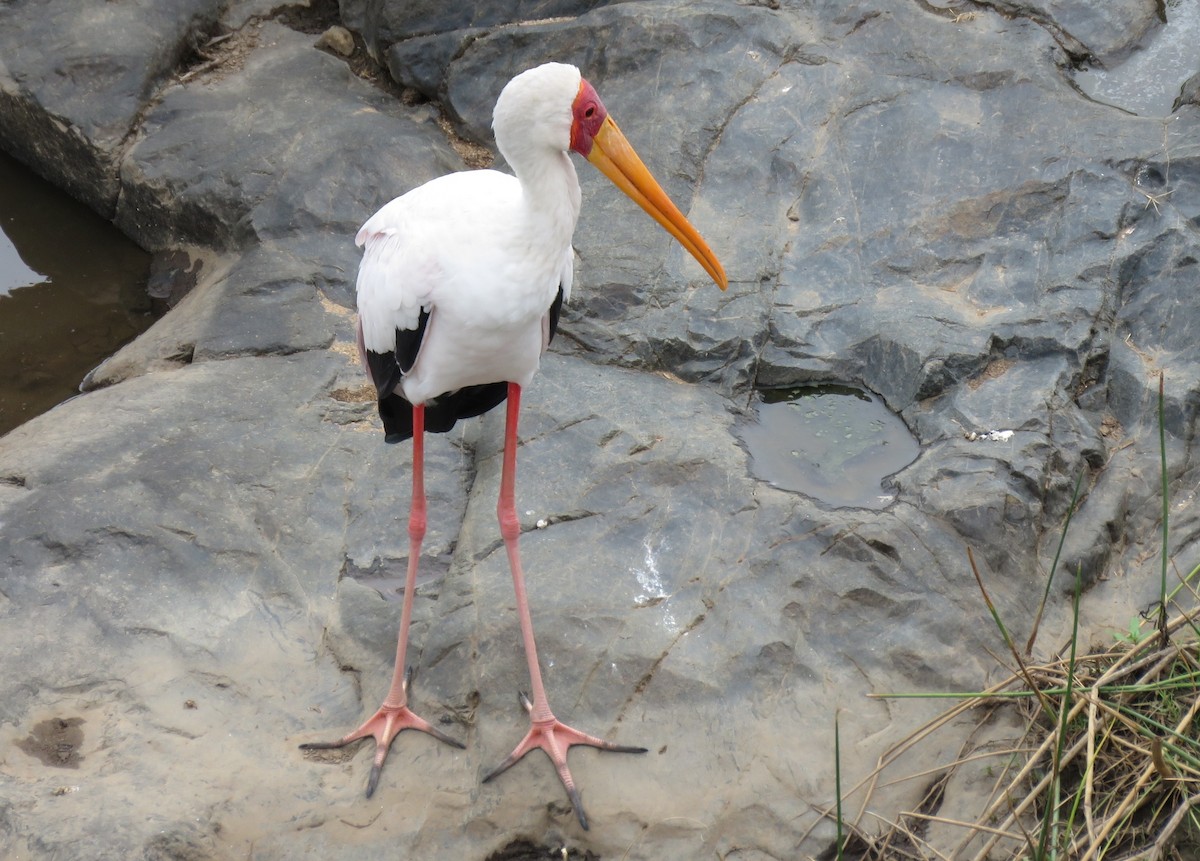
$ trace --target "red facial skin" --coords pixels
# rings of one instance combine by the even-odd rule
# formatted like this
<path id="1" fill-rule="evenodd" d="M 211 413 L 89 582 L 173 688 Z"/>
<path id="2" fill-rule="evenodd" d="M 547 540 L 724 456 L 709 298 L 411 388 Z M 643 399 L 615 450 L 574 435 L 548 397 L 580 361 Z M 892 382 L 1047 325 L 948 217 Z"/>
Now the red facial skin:
<path id="1" fill-rule="evenodd" d="M 586 158 L 590 155 L 594 138 L 607 116 L 607 112 L 596 91 L 589 82 L 583 79 L 572 107 L 573 119 L 571 129 L 570 148 Z"/>

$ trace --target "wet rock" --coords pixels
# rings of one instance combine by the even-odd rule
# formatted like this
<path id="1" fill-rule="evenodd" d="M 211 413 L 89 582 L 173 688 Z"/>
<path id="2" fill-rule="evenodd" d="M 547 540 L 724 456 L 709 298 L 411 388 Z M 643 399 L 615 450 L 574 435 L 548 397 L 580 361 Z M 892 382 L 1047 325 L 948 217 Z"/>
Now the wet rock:
<path id="1" fill-rule="evenodd" d="M 1200 530 L 1194 443 L 1200 387 L 1192 330 L 1200 191 L 1195 112 L 1153 123 L 1081 97 L 1062 70 L 1081 55 L 1116 56 L 1151 27 L 1145 3 L 1008 5 L 962 13 L 928 4 L 474 4 L 341 3 L 344 19 L 400 79 L 438 102 L 406 105 L 255 4 L 237 4 L 219 23 L 186 6 L 151 39 L 96 30 L 87 41 L 54 3 L 41 25 L 45 59 L 17 43 L 36 3 L 0 10 L 0 142 L 88 201 L 195 283 L 164 318 L 89 376 L 88 392 L 0 439 L 0 648 L 13 671 L 0 678 L 0 855 L 51 855 L 87 836 L 97 856 L 393 858 L 398 839 L 416 856 L 485 858 L 521 840 L 601 857 L 815 856 L 833 837 L 817 812 L 833 799 L 833 715 L 840 715 L 843 776 L 869 773 L 881 752 L 942 709 L 938 702 L 867 699 L 866 693 L 979 688 L 1000 645 L 968 565 L 967 548 L 1014 637 L 1027 637 L 1079 476 L 1083 486 L 1039 643 L 1060 645 L 1074 571 L 1085 574 L 1085 621 L 1102 639 L 1155 596 L 1160 535 L 1157 400 L 1163 370 L 1173 553 L 1183 571 Z M 414 708 L 468 743 L 461 753 L 409 732 L 398 738 L 374 801 L 362 800 L 370 747 L 305 759 L 296 745 L 344 733 L 378 705 L 389 681 L 399 605 L 395 582 L 407 559 L 408 447 L 385 447 L 353 349 L 354 230 L 385 200 L 461 163 L 437 117 L 467 138 L 488 143 L 491 103 L 511 73 L 551 58 L 578 61 L 651 168 L 720 254 L 732 279 L 724 295 L 629 202 L 583 165 L 578 284 L 543 373 L 526 394 L 518 504 L 534 619 L 551 698 L 563 720 L 651 751 L 642 758 L 571 754 L 594 828 L 579 831 L 553 772 L 537 757 L 484 786 L 479 782 L 525 731 L 515 692 L 527 684 L 509 576 L 495 521 L 502 414 L 488 415 L 427 443 L 430 522 L 413 609 Z M 920 456 L 890 480 L 897 500 L 884 509 L 834 508 L 754 479 L 735 430 L 749 417 L 753 388 L 845 381 L 876 391 L 921 442 Z M 81 719 L 87 731 L 70 781 L 16 744 L 55 715 Z M 58 80 L 82 49 L 98 69 L 136 68 L 130 84 Z M 921 800 L 921 781 L 881 789 L 869 806 L 884 817 Z M 181 67 L 168 45 L 220 29 L 231 35 Z M 119 31 L 131 6 L 111 4 L 102 25 Z"/>
<path id="2" fill-rule="evenodd" d="M 84 734 L 80 726 L 84 721 L 79 718 L 62 718 L 56 717 L 36 723 L 28 736 L 17 743 L 18 747 L 27 754 L 40 760 L 46 765 L 59 768 L 78 768 L 81 758 L 79 751 L 84 739 Z"/>

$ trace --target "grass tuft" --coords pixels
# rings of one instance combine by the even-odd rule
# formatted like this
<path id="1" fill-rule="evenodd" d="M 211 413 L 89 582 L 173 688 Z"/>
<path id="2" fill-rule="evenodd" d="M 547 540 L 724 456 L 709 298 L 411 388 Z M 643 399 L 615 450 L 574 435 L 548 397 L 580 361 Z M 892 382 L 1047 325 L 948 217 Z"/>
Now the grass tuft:
<path id="1" fill-rule="evenodd" d="M 954 776 L 986 774 L 991 781 L 983 805 L 971 821 L 946 820 L 924 806 L 871 829 L 865 816 L 843 822 L 838 801 L 839 846 L 846 846 L 846 859 L 930 858 L 983 859 L 1104 859 L 1200 857 L 1200 667 L 1200 638 L 1195 635 L 1198 608 L 1167 620 L 1167 638 L 1147 637 L 1135 643 L 1124 640 L 1107 649 L 1083 654 L 1077 648 L 1078 628 L 1061 658 L 1039 664 L 1028 663 L 988 690 L 963 693 L 906 695 L 956 699 L 954 706 L 884 754 L 874 772 L 849 789 L 846 795 L 865 794 L 860 810 L 866 810 L 873 788 L 906 780 L 933 780 L 940 792 Z M 1023 729 L 1010 745 L 976 744 L 970 737 L 953 761 L 935 773 L 889 778 L 890 766 L 919 744 L 938 745 L 937 731 L 974 713 L 977 732 L 983 732 L 1001 708 L 1016 711 Z M 952 848 L 928 846 L 920 835 L 934 822 L 961 830 L 961 838 Z M 1199 603 L 1195 585 L 1200 572 L 1199 565 L 1180 584 Z"/>

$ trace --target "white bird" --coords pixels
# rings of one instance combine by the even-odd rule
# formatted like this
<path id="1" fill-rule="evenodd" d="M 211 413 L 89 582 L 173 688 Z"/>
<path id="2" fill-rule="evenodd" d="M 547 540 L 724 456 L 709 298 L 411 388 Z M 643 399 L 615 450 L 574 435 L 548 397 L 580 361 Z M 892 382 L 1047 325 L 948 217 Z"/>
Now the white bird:
<path id="1" fill-rule="evenodd" d="M 364 250 L 357 281 L 359 347 L 369 376 L 375 385 L 387 442 L 413 439 L 413 491 L 409 522 L 410 549 L 393 681 L 381 708 L 358 728 L 336 742 L 302 744 L 305 749 L 337 748 L 370 735 L 377 744 L 366 796 L 373 794 L 392 739 L 405 728 L 419 729 L 457 747 L 463 747 L 407 708 L 408 672 L 405 659 L 418 560 L 426 525 L 423 461 L 423 432 L 448 432 L 458 419 L 479 415 L 508 399 L 498 518 L 511 569 L 531 683 L 532 701 L 521 695 L 531 721 L 530 731 L 507 759 L 484 780 L 497 776 L 534 748 L 543 748 L 552 760 L 584 829 L 588 821 L 565 758 L 569 746 L 581 744 L 623 752 L 644 752 L 643 748 L 617 745 L 580 732 L 559 722 L 551 712 L 541 677 L 518 548 L 519 528 L 514 491 L 520 391 L 530 383 L 556 330 L 561 304 L 569 298 L 573 279 L 572 239 L 582 199 L 570 151 L 583 155 L 654 218 L 693 255 L 722 290 L 728 283 L 715 254 L 662 190 L 607 113 L 596 92 L 575 66 L 550 62 L 516 76 L 502 90 L 492 118 L 496 144 L 516 176 L 490 170 L 460 172 L 437 178 L 389 202 L 363 225 L 355 240 Z"/>

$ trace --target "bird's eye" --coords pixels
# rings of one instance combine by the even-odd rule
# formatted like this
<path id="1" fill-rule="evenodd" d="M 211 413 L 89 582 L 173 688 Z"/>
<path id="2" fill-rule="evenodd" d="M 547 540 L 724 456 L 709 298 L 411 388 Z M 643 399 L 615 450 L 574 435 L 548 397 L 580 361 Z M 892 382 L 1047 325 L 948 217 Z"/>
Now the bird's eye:
<path id="1" fill-rule="evenodd" d="M 594 116 L 596 109 L 594 105 L 590 105 L 585 109 L 584 115 L 586 118 L 590 118 Z"/>

